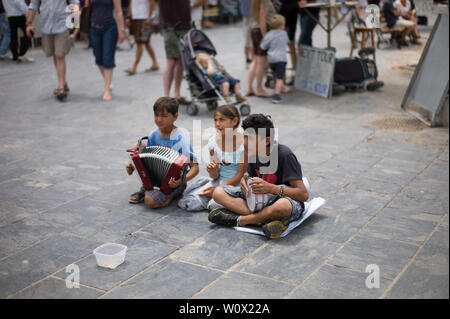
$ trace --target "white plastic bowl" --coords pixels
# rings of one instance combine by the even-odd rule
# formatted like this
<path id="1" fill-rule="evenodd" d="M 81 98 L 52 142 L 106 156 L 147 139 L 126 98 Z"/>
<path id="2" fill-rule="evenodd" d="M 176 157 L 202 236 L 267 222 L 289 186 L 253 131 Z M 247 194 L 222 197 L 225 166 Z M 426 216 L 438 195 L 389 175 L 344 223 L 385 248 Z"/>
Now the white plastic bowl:
<path id="1" fill-rule="evenodd" d="M 96 258 L 97 264 L 99 266 L 112 269 L 115 269 L 116 267 L 124 262 L 127 249 L 127 246 L 119 244 L 113 243 L 106 243 L 96 248 L 93 252 Z"/>

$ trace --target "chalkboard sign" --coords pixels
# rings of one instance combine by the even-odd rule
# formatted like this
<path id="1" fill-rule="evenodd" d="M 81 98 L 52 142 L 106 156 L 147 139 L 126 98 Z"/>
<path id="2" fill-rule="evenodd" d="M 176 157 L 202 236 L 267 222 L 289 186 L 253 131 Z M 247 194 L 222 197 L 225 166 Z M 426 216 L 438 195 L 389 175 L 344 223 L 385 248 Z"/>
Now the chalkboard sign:
<path id="1" fill-rule="evenodd" d="M 419 63 L 414 73 L 402 102 L 402 108 L 406 109 L 411 102 L 425 109 L 431 113 L 430 125 L 434 126 L 436 122 L 436 117 L 439 113 L 443 104 L 449 88 L 449 39 L 448 35 L 449 27 L 449 18 L 448 14 L 440 14 L 437 19 L 420 59 Z"/>
<path id="2" fill-rule="evenodd" d="M 314 48 L 309 46 L 299 45 L 295 79 L 294 85 L 296 89 L 307 92 L 327 98 L 331 97 L 335 60 L 335 54 L 332 50 Z"/>

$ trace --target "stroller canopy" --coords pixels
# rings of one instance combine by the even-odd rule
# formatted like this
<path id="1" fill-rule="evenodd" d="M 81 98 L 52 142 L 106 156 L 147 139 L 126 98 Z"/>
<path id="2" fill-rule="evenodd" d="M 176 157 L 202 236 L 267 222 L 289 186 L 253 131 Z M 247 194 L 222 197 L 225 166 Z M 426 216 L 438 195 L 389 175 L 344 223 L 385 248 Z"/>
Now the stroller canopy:
<path id="1" fill-rule="evenodd" d="M 208 37 L 201 30 L 193 29 L 187 33 L 184 37 L 184 42 L 189 48 L 193 58 L 197 53 L 203 52 L 213 56 L 217 55 L 216 49 Z"/>

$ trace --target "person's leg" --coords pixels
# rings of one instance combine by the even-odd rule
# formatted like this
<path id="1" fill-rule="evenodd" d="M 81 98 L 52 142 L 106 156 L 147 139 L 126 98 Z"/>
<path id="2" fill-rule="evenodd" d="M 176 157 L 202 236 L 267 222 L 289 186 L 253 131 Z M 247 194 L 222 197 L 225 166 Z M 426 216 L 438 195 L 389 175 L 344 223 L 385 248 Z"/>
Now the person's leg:
<path id="1" fill-rule="evenodd" d="M 225 98 L 229 98 L 230 92 L 230 86 L 229 82 L 224 82 L 221 84 L 222 92 Z"/>
<path id="2" fill-rule="evenodd" d="M 268 92 L 264 90 L 263 85 L 264 73 L 267 66 L 267 56 L 256 56 L 256 91 L 256 95 L 261 96 L 270 96 Z"/>
<path id="3" fill-rule="evenodd" d="M 292 209 L 292 205 L 290 201 L 285 198 L 281 198 L 271 205 L 264 208 L 260 211 L 256 213 L 243 216 L 239 217 L 239 223 L 241 226 L 250 225 L 256 225 L 262 223 L 266 223 L 271 221 L 280 220 L 287 217 L 291 215 Z"/>
<path id="4" fill-rule="evenodd" d="M 279 95 L 282 91 L 284 85 L 283 80 L 284 79 L 276 79 L 275 91 L 276 92 L 274 93 Z"/>
<path id="5" fill-rule="evenodd" d="M 0 13 L 0 38 L 2 39 L 0 42 L 0 56 L 4 56 L 7 54 L 9 45 L 11 39 L 9 22 L 6 13 L 2 13 L 1 15 Z"/>
<path id="6" fill-rule="evenodd" d="M 116 46 L 118 38 L 118 34 L 117 25 L 114 25 L 105 30 L 103 37 L 103 46 L 102 51 L 103 55 L 104 81 L 103 100 L 108 101 L 112 99 L 111 94 L 111 86 L 113 75 L 113 70 L 115 67 L 115 56 Z"/>
<path id="7" fill-rule="evenodd" d="M 164 92 L 164 96 L 168 97 L 170 96 L 170 92 L 174 76 L 174 74 L 176 63 L 176 59 L 168 58 L 166 64 L 164 71 L 163 78 Z"/>
<path id="8" fill-rule="evenodd" d="M 144 198 L 144 202 L 147 207 L 150 208 L 154 209 L 161 208 L 168 206 L 171 203 L 172 199 L 173 198 L 169 198 L 166 202 L 162 203 L 159 203 L 154 200 L 151 196 L 146 194 Z"/>
<path id="9" fill-rule="evenodd" d="M 254 94 L 253 85 L 256 75 L 256 55 L 253 55 L 253 58 L 249 68 L 248 75 L 247 89 L 247 93 L 245 94 L 249 95 Z"/>
<path id="10" fill-rule="evenodd" d="M 25 55 L 31 45 L 31 39 L 26 36 L 26 18 L 25 16 L 22 16 L 18 17 L 18 29 L 19 27 L 22 31 L 23 35 L 20 40 L 20 45 L 19 56 L 21 57 Z"/>
<path id="11" fill-rule="evenodd" d="M 66 83 L 66 66 L 65 57 L 63 56 L 59 56 L 53 55 L 54 63 L 56 69 L 58 81 L 58 87 L 59 89 L 63 89 Z"/>
<path id="12" fill-rule="evenodd" d="M 248 208 L 247 204 L 245 200 L 239 197 L 234 197 L 230 195 L 221 187 L 216 187 L 213 194 L 213 198 L 215 202 L 223 206 L 227 209 L 237 214 L 242 215 L 248 215 L 252 213 Z"/>
<path id="13" fill-rule="evenodd" d="M 175 63 L 174 72 L 174 97 L 178 99 L 179 98 L 181 98 L 180 90 L 181 88 L 181 84 L 183 77 L 183 66 L 181 58 L 177 59 L 176 59 Z"/>
<path id="14" fill-rule="evenodd" d="M 136 70 L 142 56 L 143 50 L 143 44 L 141 43 L 137 43 L 136 53 L 135 55 L 135 59 L 132 66 L 126 70 L 125 71 L 131 74 L 137 73 L 136 72 Z"/>
<path id="15" fill-rule="evenodd" d="M 156 55 L 152 46 L 150 42 L 149 42 L 145 44 L 146 49 L 152 61 L 152 64 L 151 69 L 159 69 L 159 65 L 157 60 Z"/>
<path id="16" fill-rule="evenodd" d="M 10 49 L 12 53 L 12 56 L 13 60 L 17 61 L 19 56 L 18 47 L 18 26 L 16 22 L 16 17 L 9 17 L 8 19 L 10 27 L 10 34 L 11 38 L 10 43 Z"/>

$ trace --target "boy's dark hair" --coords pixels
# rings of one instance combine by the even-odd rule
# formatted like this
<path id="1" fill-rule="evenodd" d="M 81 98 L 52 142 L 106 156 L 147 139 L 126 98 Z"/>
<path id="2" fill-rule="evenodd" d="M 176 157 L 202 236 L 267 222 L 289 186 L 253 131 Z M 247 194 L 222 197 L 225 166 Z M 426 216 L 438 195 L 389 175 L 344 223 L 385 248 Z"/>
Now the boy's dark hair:
<path id="1" fill-rule="evenodd" d="M 258 114 L 252 114 L 247 117 L 242 123 L 242 128 L 245 130 L 249 128 L 254 129 L 257 135 L 261 132 L 260 129 L 266 129 L 262 131 L 265 133 L 265 138 L 270 137 L 271 133 L 271 130 L 275 129 L 270 115 L 265 115 L 260 113 Z"/>
<path id="2" fill-rule="evenodd" d="M 174 116 L 177 112 L 178 114 L 179 103 L 177 99 L 168 97 L 160 97 L 155 103 L 153 107 L 154 113 L 157 114 L 155 113 L 166 111 Z"/>

